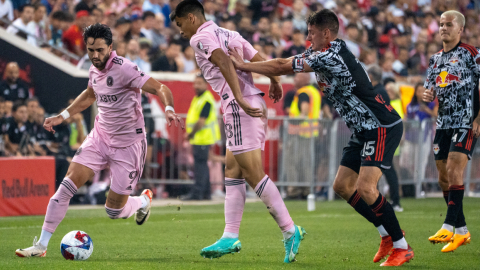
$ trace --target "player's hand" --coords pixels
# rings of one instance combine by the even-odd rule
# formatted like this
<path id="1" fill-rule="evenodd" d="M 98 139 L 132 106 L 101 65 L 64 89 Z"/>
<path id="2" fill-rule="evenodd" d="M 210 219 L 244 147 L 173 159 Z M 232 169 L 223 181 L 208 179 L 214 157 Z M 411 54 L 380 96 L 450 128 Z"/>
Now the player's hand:
<path id="1" fill-rule="evenodd" d="M 43 126 L 45 129 L 46 130 L 55 134 L 55 129 L 54 131 L 53 127 L 58 125 L 62 123 L 64 120 L 62 116 L 61 115 L 57 115 L 57 116 L 46 118 Z"/>
<path id="2" fill-rule="evenodd" d="M 241 67 L 244 63 L 244 61 L 242 57 L 239 54 L 234 47 L 228 47 L 228 51 L 230 56 L 231 61 L 232 59 L 233 64 L 236 69 L 242 69 Z"/>
<path id="3" fill-rule="evenodd" d="M 243 99 L 241 100 L 237 100 L 238 105 L 249 115 L 253 117 L 262 117 L 263 115 L 263 114 L 262 110 L 258 108 L 254 108 L 250 106 L 250 104 L 244 100 Z"/>
<path id="4" fill-rule="evenodd" d="M 169 127 L 172 125 L 172 120 L 177 128 L 179 123 L 183 131 L 184 127 L 185 129 L 184 123 L 181 117 L 174 113 L 173 111 L 169 110 L 166 113 L 167 122 Z"/>
<path id="5" fill-rule="evenodd" d="M 275 103 L 281 100 L 283 96 L 283 89 L 281 83 L 272 80 L 269 87 L 269 98 L 275 102 L 273 103 Z"/>
<path id="6" fill-rule="evenodd" d="M 433 87 L 430 89 L 426 89 L 423 94 L 423 101 L 426 102 L 432 102 L 435 98 L 435 93 L 433 89 Z"/>
<path id="7" fill-rule="evenodd" d="M 475 118 L 473 122 L 473 126 L 472 131 L 475 137 L 478 138 L 480 135 L 480 118 L 478 117 L 476 118 Z"/>

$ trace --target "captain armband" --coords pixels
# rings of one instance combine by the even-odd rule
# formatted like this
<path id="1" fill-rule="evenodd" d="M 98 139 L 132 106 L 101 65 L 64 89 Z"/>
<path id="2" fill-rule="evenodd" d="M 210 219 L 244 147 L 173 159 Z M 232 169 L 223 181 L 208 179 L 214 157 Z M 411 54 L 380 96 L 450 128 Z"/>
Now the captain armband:
<path id="1" fill-rule="evenodd" d="M 304 72 L 304 58 L 294 58 L 292 61 L 292 68 L 294 73 L 297 73 Z"/>

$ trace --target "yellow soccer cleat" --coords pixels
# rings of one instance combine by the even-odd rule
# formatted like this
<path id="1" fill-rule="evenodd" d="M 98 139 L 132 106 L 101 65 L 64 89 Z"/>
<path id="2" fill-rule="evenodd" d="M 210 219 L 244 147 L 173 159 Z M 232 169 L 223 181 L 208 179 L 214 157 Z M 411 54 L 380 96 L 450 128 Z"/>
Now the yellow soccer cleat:
<path id="1" fill-rule="evenodd" d="M 451 232 L 446 229 L 442 228 L 434 235 L 430 237 L 429 236 L 429 241 L 434 244 L 439 243 L 445 243 L 450 241 L 453 236 L 453 232 Z"/>
<path id="2" fill-rule="evenodd" d="M 459 246 L 469 244 L 471 239 L 471 235 L 469 231 L 467 234 L 463 235 L 455 234 L 452 239 L 448 244 L 443 247 L 441 251 L 445 253 L 450 252 L 452 252 L 458 248 Z"/>

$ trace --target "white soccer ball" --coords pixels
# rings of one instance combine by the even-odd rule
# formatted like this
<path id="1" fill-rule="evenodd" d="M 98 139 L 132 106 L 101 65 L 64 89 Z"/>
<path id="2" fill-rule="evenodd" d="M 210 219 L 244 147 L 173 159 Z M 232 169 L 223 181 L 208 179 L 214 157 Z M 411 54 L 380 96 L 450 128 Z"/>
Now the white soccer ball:
<path id="1" fill-rule="evenodd" d="M 89 235 L 82 231 L 72 231 L 66 234 L 63 238 L 60 246 L 63 257 L 68 260 L 84 260 L 88 259 L 91 255 L 93 251 L 93 244 L 92 240 Z"/>

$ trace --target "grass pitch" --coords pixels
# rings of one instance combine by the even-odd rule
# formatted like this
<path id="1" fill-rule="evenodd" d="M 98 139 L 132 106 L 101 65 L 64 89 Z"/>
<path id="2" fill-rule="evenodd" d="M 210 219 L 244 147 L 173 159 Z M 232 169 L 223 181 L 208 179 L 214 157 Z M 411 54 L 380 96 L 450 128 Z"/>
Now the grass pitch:
<path id="1" fill-rule="evenodd" d="M 262 203 L 251 203 L 246 205 L 240 232 L 242 247 L 241 253 L 212 260 L 203 258 L 199 255 L 200 249 L 215 242 L 223 232 L 224 224 L 223 205 L 154 207 L 149 220 L 145 225 L 137 226 L 133 218 L 125 220 L 110 220 L 103 209 L 87 210 L 70 210 L 52 238 L 45 258 L 20 258 L 15 256 L 14 249 L 30 247 L 35 235 L 39 236 L 44 216 L 0 218 L 0 269 L 189 269 L 373 269 L 381 266 L 372 262 L 373 257 L 378 249 L 380 238 L 376 229 L 353 210 L 346 202 L 338 200 L 333 202 L 318 202 L 316 212 L 306 212 L 306 201 L 288 201 L 287 206 L 296 224 L 304 226 L 308 234 L 302 244 L 296 262 L 288 265 L 283 263 L 284 253 L 281 233 Z M 467 198 L 463 201 L 468 227 L 472 234 L 472 245 L 462 246 L 453 253 L 444 254 L 440 251 L 443 245 L 431 245 L 427 239 L 441 227 L 446 213 L 444 198 L 418 200 L 408 199 L 401 202 L 406 212 L 396 214 L 402 227 L 406 232 L 406 239 L 414 249 L 415 257 L 411 262 L 401 267 L 405 269 L 480 269 L 480 199 Z M 84 230 L 91 236 L 94 244 L 93 255 L 86 261 L 66 261 L 60 253 L 60 241 L 65 234 L 73 230 Z"/>

